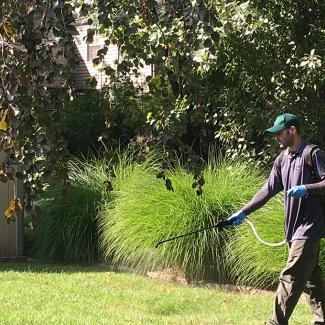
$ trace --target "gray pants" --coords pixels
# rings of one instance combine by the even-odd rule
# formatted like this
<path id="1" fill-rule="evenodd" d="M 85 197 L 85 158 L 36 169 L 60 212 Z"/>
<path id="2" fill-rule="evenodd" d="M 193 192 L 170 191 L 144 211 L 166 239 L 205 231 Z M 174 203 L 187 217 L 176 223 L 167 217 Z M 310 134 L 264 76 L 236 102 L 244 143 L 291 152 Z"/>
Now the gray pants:
<path id="1" fill-rule="evenodd" d="M 307 240 L 295 240 L 289 244 L 289 254 L 287 263 L 280 276 L 280 282 L 276 293 L 274 309 L 272 317 L 268 324 L 273 325 L 287 325 L 290 317 L 303 291 L 304 292 L 314 314 L 314 319 L 312 324 L 325 324 L 325 290 L 322 278 L 322 272 L 318 264 L 320 241 L 319 239 L 311 239 Z"/>

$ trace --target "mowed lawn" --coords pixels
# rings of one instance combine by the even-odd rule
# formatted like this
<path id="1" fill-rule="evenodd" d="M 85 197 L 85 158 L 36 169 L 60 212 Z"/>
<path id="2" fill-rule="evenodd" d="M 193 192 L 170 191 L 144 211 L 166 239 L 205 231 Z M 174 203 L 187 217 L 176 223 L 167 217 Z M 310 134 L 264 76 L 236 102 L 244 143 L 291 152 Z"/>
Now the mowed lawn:
<path id="1" fill-rule="evenodd" d="M 261 325 L 270 317 L 273 301 L 273 294 L 256 292 L 245 293 L 225 291 L 216 286 L 202 287 L 197 287 L 163 282 L 134 274 L 113 272 L 102 266 L 85 266 L 55 265 L 36 263 L 0 263 L 0 324 L 43 324 L 143 324 L 184 324 Z M 290 325 L 309 324 L 312 318 L 309 306 L 301 300 L 293 315 Z"/>

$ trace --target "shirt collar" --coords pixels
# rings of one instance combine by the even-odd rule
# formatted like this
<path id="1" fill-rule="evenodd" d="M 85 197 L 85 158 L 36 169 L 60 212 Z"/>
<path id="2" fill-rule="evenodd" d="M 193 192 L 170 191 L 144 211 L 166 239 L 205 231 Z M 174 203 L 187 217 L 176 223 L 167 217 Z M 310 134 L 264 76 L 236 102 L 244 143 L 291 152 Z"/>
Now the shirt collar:
<path id="1" fill-rule="evenodd" d="M 287 152 L 289 156 L 293 157 L 301 153 L 302 153 L 302 152 L 308 143 L 303 139 L 302 138 L 301 144 L 299 148 L 295 153 L 291 153 L 289 152 L 289 148 L 287 148 Z"/>

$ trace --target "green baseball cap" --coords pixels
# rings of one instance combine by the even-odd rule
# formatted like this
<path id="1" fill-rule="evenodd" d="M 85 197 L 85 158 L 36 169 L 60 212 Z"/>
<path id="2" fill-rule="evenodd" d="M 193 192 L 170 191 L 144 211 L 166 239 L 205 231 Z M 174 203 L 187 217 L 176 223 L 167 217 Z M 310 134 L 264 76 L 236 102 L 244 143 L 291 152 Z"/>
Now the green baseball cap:
<path id="1" fill-rule="evenodd" d="M 273 126 L 270 128 L 266 129 L 267 132 L 275 133 L 287 128 L 290 128 L 291 126 L 300 127 L 300 122 L 298 118 L 294 115 L 289 113 L 284 113 L 286 114 L 279 115 L 276 119 Z"/>

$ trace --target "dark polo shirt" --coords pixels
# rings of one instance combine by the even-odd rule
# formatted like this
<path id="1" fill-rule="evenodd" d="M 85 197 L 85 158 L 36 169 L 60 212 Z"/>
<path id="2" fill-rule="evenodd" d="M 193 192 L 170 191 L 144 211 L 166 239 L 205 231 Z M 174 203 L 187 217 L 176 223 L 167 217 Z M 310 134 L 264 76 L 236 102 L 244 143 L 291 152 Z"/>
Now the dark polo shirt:
<path id="1" fill-rule="evenodd" d="M 325 237 L 325 227 L 324 208 L 316 189 L 314 191 L 315 180 L 308 166 L 303 161 L 303 151 L 307 145 L 307 141 L 303 141 L 297 153 L 291 154 L 288 148 L 284 151 L 281 163 L 280 160 L 280 154 L 276 159 L 268 179 L 262 188 L 242 210 L 248 215 L 265 204 L 269 199 L 281 191 L 285 192 L 296 185 L 306 185 L 308 195 L 302 198 L 297 198 L 289 197 L 285 194 L 284 200 L 285 206 L 285 227 L 286 241 L 290 241 L 298 239 L 308 239 Z M 317 181 L 325 180 L 325 153 L 318 149 L 313 154 L 313 161 L 315 170 L 317 170 Z"/>

